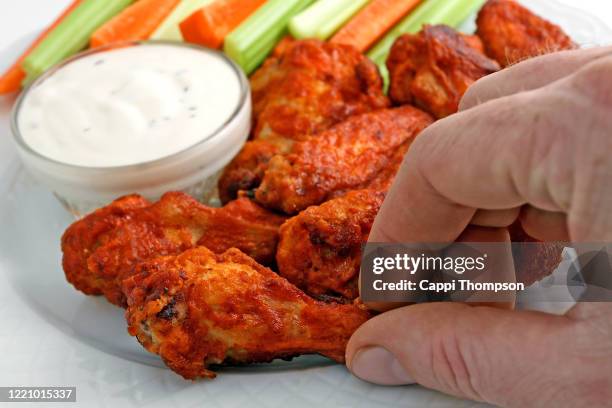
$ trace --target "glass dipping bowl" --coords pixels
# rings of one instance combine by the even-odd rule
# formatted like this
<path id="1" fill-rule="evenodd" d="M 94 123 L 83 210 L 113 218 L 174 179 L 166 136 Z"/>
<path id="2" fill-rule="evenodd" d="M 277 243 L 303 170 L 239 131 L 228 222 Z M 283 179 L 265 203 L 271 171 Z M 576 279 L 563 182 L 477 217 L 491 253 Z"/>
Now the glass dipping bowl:
<path id="1" fill-rule="evenodd" d="M 123 195 L 137 193 L 151 200 L 156 200 L 167 191 L 183 191 L 206 203 L 216 195 L 216 183 L 221 171 L 239 151 L 247 140 L 251 124 L 251 103 L 249 82 L 240 68 L 224 54 L 220 52 L 190 44 L 161 41 L 141 41 L 108 46 L 82 52 L 51 68 L 24 90 L 15 103 L 11 115 L 11 129 L 19 155 L 25 167 L 34 178 L 52 191 L 66 209 L 78 218 L 102 206 Z M 108 167 L 91 167 L 69 164 L 46 157 L 27 144 L 20 132 L 18 119 L 23 102 L 31 91 L 63 67 L 77 59 L 118 48 L 147 46 L 149 44 L 158 44 L 189 48 L 218 55 L 234 70 L 240 85 L 240 95 L 238 104 L 231 115 L 220 128 L 184 150 L 149 161 L 133 164 Z"/>

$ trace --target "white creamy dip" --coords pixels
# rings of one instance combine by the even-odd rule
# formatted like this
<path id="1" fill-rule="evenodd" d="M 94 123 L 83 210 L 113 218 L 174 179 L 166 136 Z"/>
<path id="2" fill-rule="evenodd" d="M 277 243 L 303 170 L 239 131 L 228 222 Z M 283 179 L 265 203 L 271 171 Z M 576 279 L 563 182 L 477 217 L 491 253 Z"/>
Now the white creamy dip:
<path id="1" fill-rule="evenodd" d="M 112 167 L 147 162 L 176 153 L 196 144 L 222 128 L 237 110 L 241 101 L 241 85 L 239 77 L 233 67 L 218 54 L 188 47 L 165 44 L 146 44 L 86 55 L 66 64 L 28 92 L 23 101 L 17 119 L 19 133 L 29 147 L 44 156 L 66 164 L 91 167 Z"/>

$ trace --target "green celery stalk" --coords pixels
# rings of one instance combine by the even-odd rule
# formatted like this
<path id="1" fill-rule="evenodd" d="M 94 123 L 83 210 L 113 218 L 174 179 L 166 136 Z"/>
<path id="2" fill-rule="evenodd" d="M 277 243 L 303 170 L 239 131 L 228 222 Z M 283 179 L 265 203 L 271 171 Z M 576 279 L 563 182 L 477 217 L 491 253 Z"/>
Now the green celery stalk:
<path id="1" fill-rule="evenodd" d="M 158 27 L 153 33 L 150 38 L 155 40 L 184 41 L 179 27 L 179 24 L 197 10 L 212 2 L 212 0 L 181 0 L 175 8 Z"/>
<path id="2" fill-rule="evenodd" d="M 473 12 L 484 4 L 485 0 L 423 0 L 425 1 L 401 21 L 366 54 L 378 65 L 386 85 L 388 84 L 388 72 L 385 63 L 390 50 L 397 37 L 405 33 L 415 33 L 421 30 L 423 24 L 444 24 L 453 27 L 458 26 L 470 16 Z"/>
<path id="3" fill-rule="evenodd" d="M 326 40 L 334 33 L 347 21 L 369 1 L 367 0 L 319 0 L 299 14 L 293 17 L 289 23 L 289 31 L 296 39 L 315 38 Z"/>
<path id="4" fill-rule="evenodd" d="M 22 66 L 28 75 L 23 83 L 28 84 L 42 74 L 45 70 L 78 52 L 87 46 L 91 35 L 95 30 L 132 3 L 135 0 L 85 0 L 77 7 L 24 59 Z"/>
<path id="5" fill-rule="evenodd" d="M 287 22 L 295 15 L 311 4 L 315 0 L 269 0 L 225 38 L 224 50 L 248 75 L 261 64 L 269 53 L 287 32 Z"/>

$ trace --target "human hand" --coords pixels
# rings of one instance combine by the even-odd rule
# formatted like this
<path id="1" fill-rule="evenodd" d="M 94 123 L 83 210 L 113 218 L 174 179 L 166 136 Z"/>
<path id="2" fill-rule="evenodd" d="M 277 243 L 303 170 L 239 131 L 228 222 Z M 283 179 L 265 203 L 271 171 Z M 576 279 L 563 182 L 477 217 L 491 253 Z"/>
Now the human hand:
<path id="1" fill-rule="evenodd" d="M 370 233 L 370 242 L 452 242 L 473 225 L 494 231 L 505 228 L 518 218 L 528 234 L 538 239 L 601 242 L 612 242 L 612 114 L 612 47 L 554 54 L 530 60 L 485 78 L 474 85 L 463 98 L 460 112 L 432 125 L 414 142 Z M 403 307 L 382 314 L 370 320 L 355 333 L 347 348 L 347 365 L 355 375 L 369 381 L 382 384 L 404 384 L 413 382 L 457 396 L 507 406 L 556 406 L 603 405 L 612 403 L 612 303 L 579 303 L 563 316 L 524 311 L 516 312 L 481 306 L 475 307 L 452 303 L 431 303 Z M 389 305 L 375 304 L 375 308 L 385 310 Z"/>

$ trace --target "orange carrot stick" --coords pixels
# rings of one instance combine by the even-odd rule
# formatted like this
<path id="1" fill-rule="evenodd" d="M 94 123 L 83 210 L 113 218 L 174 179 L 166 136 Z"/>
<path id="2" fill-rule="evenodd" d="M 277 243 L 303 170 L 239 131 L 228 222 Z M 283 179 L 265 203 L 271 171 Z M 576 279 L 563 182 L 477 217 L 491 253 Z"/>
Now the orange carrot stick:
<path id="1" fill-rule="evenodd" d="M 212 48 L 219 48 L 228 34 L 265 2 L 265 0 L 218 0 L 195 12 L 180 24 L 180 28 L 184 39 L 188 42 L 194 43 Z"/>
<path id="2" fill-rule="evenodd" d="M 331 38 L 330 42 L 335 43 L 339 43 L 351 45 L 363 52 L 369 48 L 404 16 L 417 5 L 422 0 L 373 0 L 359 12 L 342 28 Z"/>
<path id="3" fill-rule="evenodd" d="M 127 8 L 100 27 L 91 35 L 90 44 L 91 48 L 118 42 L 144 40 L 148 39 L 153 32 L 171 12 L 180 0 L 139 0 Z"/>
<path id="4" fill-rule="evenodd" d="M 77 7 L 82 0 L 74 0 L 69 7 L 65 9 L 59 17 L 42 33 L 35 40 L 28 48 L 4 74 L 0 78 L 0 94 L 5 94 L 18 91 L 21 87 L 21 83 L 26 78 L 26 72 L 21 68 L 21 63 L 38 44 L 68 15 Z"/>

